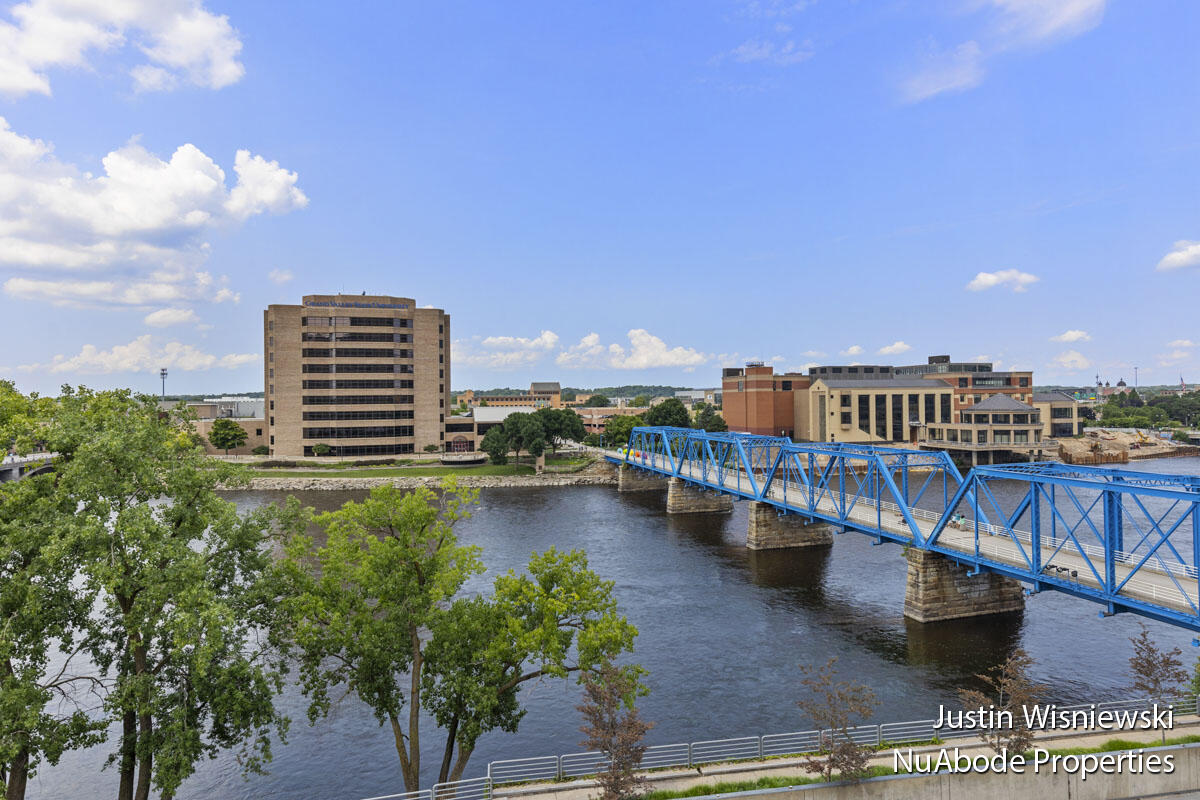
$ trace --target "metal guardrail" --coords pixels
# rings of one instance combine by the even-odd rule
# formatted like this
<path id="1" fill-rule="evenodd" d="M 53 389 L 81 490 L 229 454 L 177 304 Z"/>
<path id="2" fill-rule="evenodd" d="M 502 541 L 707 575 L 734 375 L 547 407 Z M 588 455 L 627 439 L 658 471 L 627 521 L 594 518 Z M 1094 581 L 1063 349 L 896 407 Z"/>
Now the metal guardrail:
<path id="1" fill-rule="evenodd" d="M 363 800 L 491 800 L 494 788 L 520 783 L 560 781 L 591 776 L 608 766 L 608 759 L 600 752 L 578 752 L 569 754 L 491 761 L 484 777 L 434 785 L 431 789 L 377 796 Z M 675 767 L 690 768 L 712 763 L 762 760 L 817 752 L 834 734 L 833 730 L 826 729 L 648 746 L 639 765 L 643 771 Z M 860 744 L 877 747 L 977 737 L 974 730 L 936 730 L 933 719 L 856 726 L 847 730 L 850 739 Z M 1089 704 L 1058 706 L 1059 711 L 1136 711 L 1150 707 L 1150 699 L 1131 699 Z M 1168 699 L 1176 714 L 1197 714 L 1197 696 Z"/>

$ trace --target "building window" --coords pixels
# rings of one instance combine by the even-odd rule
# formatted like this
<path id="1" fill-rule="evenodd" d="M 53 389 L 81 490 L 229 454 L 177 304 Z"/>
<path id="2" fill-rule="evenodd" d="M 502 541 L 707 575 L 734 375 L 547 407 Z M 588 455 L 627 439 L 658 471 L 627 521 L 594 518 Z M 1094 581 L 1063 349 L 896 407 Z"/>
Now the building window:
<path id="1" fill-rule="evenodd" d="M 1020 377 L 1018 385 L 1021 387 L 1029 387 L 1029 377 Z"/>
<path id="2" fill-rule="evenodd" d="M 268 329 L 269 331 L 273 331 L 273 324 L 274 326 L 273 319 L 272 321 L 268 321 Z"/>
<path id="3" fill-rule="evenodd" d="M 904 440 L 903 414 L 903 406 L 904 396 L 899 394 L 895 394 L 891 396 L 892 408 L 891 407 L 892 428 L 892 434 L 891 439 L 894 441 L 900 441 Z"/>
<path id="4" fill-rule="evenodd" d="M 272 367 L 269 370 L 269 378 L 273 379 L 274 375 L 274 371 Z"/>
<path id="5" fill-rule="evenodd" d="M 269 362 L 273 362 L 273 352 L 270 352 L 268 358 L 268 360 Z"/>
<path id="6" fill-rule="evenodd" d="M 439 349 L 443 349 L 444 345 L 444 340 L 440 339 L 438 340 L 439 348 Z"/>
<path id="7" fill-rule="evenodd" d="M 951 395 L 947 393 L 941 396 L 941 409 L 940 422 L 947 424 L 951 422 Z"/>
<path id="8" fill-rule="evenodd" d="M 443 379 L 444 377 L 444 369 L 439 369 L 439 379 Z"/>
<path id="9" fill-rule="evenodd" d="M 275 423 L 273 415 L 269 417 L 269 424 L 274 427 Z"/>
<path id="10" fill-rule="evenodd" d="M 851 424 L 852 413 L 844 410 L 841 414 L 841 425 L 849 427 Z"/>
<path id="11" fill-rule="evenodd" d="M 439 407 L 445 408 L 444 407 L 445 403 L 444 398 L 439 398 Z"/>
<path id="12" fill-rule="evenodd" d="M 792 381 L 788 380 L 789 381 L 782 381 L 782 391 L 792 391 Z"/>
<path id="13" fill-rule="evenodd" d="M 445 333 L 444 332 L 444 326 L 443 324 L 439 324 L 439 334 Z"/>
<path id="14" fill-rule="evenodd" d="M 947 430 L 946 435 L 946 440 L 952 442 L 958 442 L 958 430 L 953 428 Z"/>
<path id="15" fill-rule="evenodd" d="M 931 394 L 924 394 L 924 408 L 925 406 L 924 421 L 926 424 L 936 422 L 937 420 L 935 409 L 935 395 Z"/>
<path id="16" fill-rule="evenodd" d="M 270 384 L 269 387 L 269 393 L 272 394 L 273 394 L 274 390 L 273 384 Z"/>
<path id="17" fill-rule="evenodd" d="M 274 438 L 273 434 L 271 437 L 270 435 L 270 444 L 273 445 L 275 444 Z"/>
<path id="18" fill-rule="evenodd" d="M 439 363 L 444 363 L 444 356 L 443 354 L 439 354 Z"/>
<path id="19" fill-rule="evenodd" d="M 885 440 L 888 438 L 887 429 L 887 395 L 879 394 L 875 396 L 875 433 L 878 438 Z"/>
<path id="20" fill-rule="evenodd" d="M 274 409 L 274 402 L 272 399 L 269 403 L 269 409 L 273 411 Z"/>
<path id="21" fill-rule="evenodd" d="M 444 384 L 440 384 L 439 387 L 439 393 L 444 393 Z"/>
<path id="22" fill-rule="evenodd" d="M 273 336 L 270 336 L 268 342 L 269 347 L 273 347 L 274 345 L 274 340 Z"/>
<path id="23" fill-rule="evenodd" d="M 977 440 L 979 444 L 987 444 L 987 432 L 982 430 L 977 432 Z"/>
<path id="24" fill-rule="evenodd" d="M 858 395 L 858 428 L 865 433 L 870 434 L 870 397 L 866 393 Z"/>
<path id="25" fill-rule="evenodd" d="M 851 394 L 843 393 L 840 397 L 840 404 L 841 408 L 849 408 L 851 405 Z"/>
<path id="26" fill-rule="evenodd" d="M 961 430 L 961 441 L 964 443 L 972 443 L 972 430 Z"/>
<path id="27" fill-rule="evenodd" d="M 256 428 L 256 436 L 261 437 L 263 434 L 263 429 L 259 428 Z"/>
<path id="28" fill-rule="evenodd" d="M 959 388 L 967 388 L 969 384 L 969 379 L 964 377 L 958 379 L 958 384 Z"/>

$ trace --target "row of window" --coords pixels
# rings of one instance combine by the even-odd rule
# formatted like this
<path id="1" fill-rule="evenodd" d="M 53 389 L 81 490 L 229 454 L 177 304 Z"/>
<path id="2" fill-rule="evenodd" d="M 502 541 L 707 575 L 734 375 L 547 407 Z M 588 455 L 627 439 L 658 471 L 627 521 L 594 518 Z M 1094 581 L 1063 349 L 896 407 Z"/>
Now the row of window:
<path id="1" fill-rule="evenodd" d="M 303 438 L 308 439 L 379 438 L 390 437 L 410 437 L 414 435 L 414 426 L 410 425 L 399 426 L 334 427 L 303 427 Z"/>
<path id="2" fill-rule="evenodd" d="M 983 424 L 1035 424 L 1040 423 L 1040 413 L 1018 413 L 1014 414 L 1004 413 L 976 413 L 972 414 L 964 412 L 960 415 L 963 423 Z"/>
<path id="3" fill-rule="evenodd" d="M 302 333 L 302 342 L 379 342 L 412 343 L 413 339 L 412 334 L 402 333 L 379 333 L 357 332 L 313 332 L 307 331 Z"/>
<path id="4" fill-rule="evenodd" d="M 388 410 L 348 411 L 305 411 L 302 416 L 304 421 L 333 421 L 356 420 L 387 420 L 414 419 L 414 411 L 410 409 Z"/>
<path id="5" fill-rule="evenodd" d="M 397 388 L 413 388 L 413 382 L 409 380 L 359 380 L 348 379 L 344 380 L 302 380 L 302 388 L 307 389 L 374 389 Z"/>
<path id="6" fill-rule="evenodd" d="M 384 405 L 395 405 L 414 404 L 414 395 L 350 395 L 310 396 L 302 396 L 302 405 L 348 405 L 361 404 Z"/>
<path id="7" fill-rule="evenodd" d="M 302 373 L 337 373 L 341 374 L 358 373 L 389 373 L 414 374 L 413 364 L 364 364 L 348 363 L 346 364 L 302 364 Z"/>
<path id="8" fill-rule="evenodd" d="M 989 435 L 987 431 L 973 431 L 969 429 L 948 429 L 930 428 L 929 433 L 930 440 L 940 441 L 987 444 Z M 1040 429 L 1031 432 L 1027 430 L 1011 431 L 991 431 L 991 442 L 996 445 L 1037 443 L 1041 441 L 1041 433 Z"/>
<path id="9" fill-rule="evenodd" d="M 339 348 L 302 348 L 302 357 L 307 358 L 413 358 L 413 351 L 409 349 L 357 348 Z"/>
<path id="10" fill-rule="evenodd" d="M 340 316 L 324 317 L 306 316 L 301 319 L 301 326 L 322 327 L 335 327 L 339 326 L 362 327 L 390 327 L 413 328 L 413 319 L 385 317 L 344 317 Z"/>
<path id="11" fill-rule="evenodd" d="M 414 452 L 414 445 L 410 443 L 396 443 L 398 444 L 375 445 L 348 445 L 333 446 L 331 455 L 339 457 L 385 455 L 397 455 L 410 454 Z M 310 457 L 314 455 L 312 446 L 304 446 L 304 455 Z"/>

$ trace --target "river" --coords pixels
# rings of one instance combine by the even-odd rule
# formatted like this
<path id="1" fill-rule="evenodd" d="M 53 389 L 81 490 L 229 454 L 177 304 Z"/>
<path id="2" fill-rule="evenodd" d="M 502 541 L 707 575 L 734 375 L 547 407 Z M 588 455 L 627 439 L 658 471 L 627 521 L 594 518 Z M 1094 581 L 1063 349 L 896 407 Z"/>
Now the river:
<path id="1" fill-rule="evenodd" d="M 613 581 L 621 609 L 639 630 L 635 659 L 648 669 L 650 694 L 639 703 L 644 718 L 657 723 L 647 738 L 653 744 L 802 730 L 811 727 L 794 705 L 800 691 L 797 664 L 819 664 L 836 655 L 841 673 L 873 687 L 882 702 L 873 721 L 882 722 L 933 717 L 940 702 L 953 702 L 958 687 L 976 685 L 974 675 L 1003 660 L 1016 646 L 1024 647 L 1036 661 L 1035 675 L 1059 702 L 1081 702 L 1127 695 L 1129 640 L 1141 618 L 1127 614 L 1101 620 L 1095 604 L 1047 590 L 1029 599 L 1023 615 L 922 625 L 903 618 L 906 566 L 900 546 L 874 546 L 870 537 L 848 532 L 823 551 L 750 551 L 745 548 L 747 504 L 738 502 L 731 514 L 667 517 L 662 492 L 618 494 L 613 487 L 551 487 L 483 490 L 474 516 L 457 528 L 461 542 L 480 546 L 489 571 L 467 587 L 483 591 L 497 573 L 524 566 L 532 552 L 550 548 L 586 550 L 592 569 Z M 323 798 L 349 800 L 404 790 L 389 729 L 381 728 L 362 704 L 349 696 L 336 705 L 329 718 L 308 726 L 304 699 L 293 686 L 280 701 L 293 721 L 287 744 L 277 744 L 269 775 L 243 779 L 231 752 L 201 764 L 178 798 Z M 494 733 L 482 738 L 465 775 L 483 775 L 488 761 L 579 750 L 579 690 L 573 681 L 550 681 L 521 691 L 529 711 L 516 734 Z M 59 767 L 44 767 L 29 785 L 29 798 L 115 797 L 117 777 L 112 769 L 100 770 L 110 746 L 65 755 Z M 1180 646 L 1188 663 L 1194 658 L 1191 632 L 1146 620 L 1159 644 Z M 1200 458 L 1136 462 L 1125 469 L 1200 475 Z M 302 501 L 322 511 L 363 496 L 362 492 L 301 492 Z M 227 495 L 243 509 L 283 499 L 284 492 L 241 492 Z M 440 742 L 431 726 L 425 733 L 425 773 L 437 769 Z"/>

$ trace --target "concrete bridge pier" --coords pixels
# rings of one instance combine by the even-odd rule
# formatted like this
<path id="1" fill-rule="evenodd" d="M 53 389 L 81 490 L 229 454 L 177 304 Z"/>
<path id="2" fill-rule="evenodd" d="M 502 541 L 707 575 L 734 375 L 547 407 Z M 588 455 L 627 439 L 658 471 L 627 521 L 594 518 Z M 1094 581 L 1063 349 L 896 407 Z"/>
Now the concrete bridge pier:
<path id="1" fill-rule="evenodd" d="M 682 479 L 673 477 L 668 481 L 667 506 L 667 514 L 700 513 L 727 512 L 733 509 L 733 496 L 713 491 L 707 491 L 690 485 Z"/>
<path id="2" fill-rule="evenodd" d="M 752 550 L 758 550 L 822 546 L 833 544 L 834 526 L 825 523 L 808 522 L 801 516 L 794 514 L 780 515 L 775 507 L 769 504 L 751 500 L 748 517 L 747 547 Z"/>
<path id="3" fill-rule="evenodd" d="M 1018 581 L 988 572 L 970 576 L 968 568 L 938 553 L 909 548 L 907 552 L 908 571 L 904 615 L 920 623 L 1021 611 L 1024 607 L 1024 593 L 1022 585 Z"/>
<path id="4" fill-rule="evenodd" d="M 638 469 L 622 464 L 618 471 L 618 482 L 617 486 L 618 492 L 630 492 L 660 490 L 667 486 L 667 478 L 651 471 Z"/>

